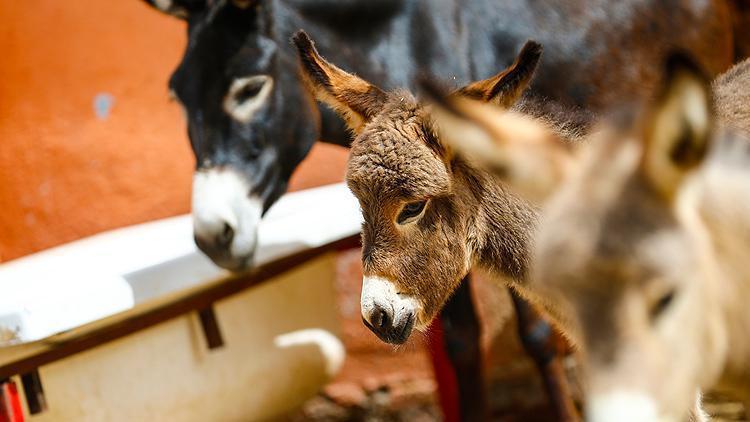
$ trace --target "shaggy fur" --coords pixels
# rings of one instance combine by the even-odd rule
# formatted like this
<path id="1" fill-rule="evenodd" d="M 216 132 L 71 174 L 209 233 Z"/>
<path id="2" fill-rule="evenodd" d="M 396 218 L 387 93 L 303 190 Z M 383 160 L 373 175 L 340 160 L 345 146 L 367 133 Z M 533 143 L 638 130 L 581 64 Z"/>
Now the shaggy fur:
<path id="1" fill-rule="evenodd" d="M 518 195 L 479 165 L 458 155 L 443 141 L 427 108 L 417 102 L 411 94 L 399 90 L 355 100 L 353 106 L 349 104 L 356 94 L 382 91 L 353 75 L 340 76 L 342 71 L 324 60 L 302 32 L 294 40 L 299 52 L 302 69 L 311 85 L 310 90 L 319 99 L 346 116 L 356 114 L 356 119 L 348 118 L 350 127 L 357 136 L 352 145 L 346 176 L 347 183 L 360 202 L 365 222 L 363 226 L 363 270 L 365 275 L 382 277 L 393 281 L 400 292 L 419 298 L 421 306 L 417 327 L 422 329 L 433 319 L 474 263 L 505 279 L 510 279 L 527 295 L 534 296 L 524 288 L 538 212 L 535 205 Z M 453 97 L 471 97 L 502 105 L 516 104 L 530 80 L 539 61 L 542 47 L 530 40 L 511 67 L 486 80 L 475 82 L 454 92 Z M 412 224 L 397 224 L 397 217 L 406 204 L 424 200 L 429 201 L 421 218 Z M 374 114 L 358 111 L 360 102 L 366 102 Z M 529 100 L 524 100 L 526 110 L 540 110 Z"/>
<path id="2" fill-rule="evenodd" d="M 740 129 L 746 132 L 750 132 L 750 90 L 747 89 L 750 84 L 750 59 L 746 59 L 716 79 L 712 85 L 716 110 L 717 118 L 726 124 Z"/>

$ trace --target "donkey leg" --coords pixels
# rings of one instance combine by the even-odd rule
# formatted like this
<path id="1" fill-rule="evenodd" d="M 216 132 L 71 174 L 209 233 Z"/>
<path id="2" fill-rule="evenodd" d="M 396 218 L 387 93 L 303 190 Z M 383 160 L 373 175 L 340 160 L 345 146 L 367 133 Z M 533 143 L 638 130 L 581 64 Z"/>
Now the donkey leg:
<path id="1" fill-rule="evenodd" d="M 519 295 L 514 289 L 510 288 L 509 292 L 517 315 L 519 336 L 525 349 L 539 369 L 549 398 L 560 421 L 579 421 L 580 417 L 573 403 L 562 363 L 559 357 L 555 334 L 552 327 L 535 308 Z"/>
<path id="2" fill-rule="evenodd" d="M 457 290 L 442 310 L 440 317 L 444 332 L 445 347 L 455 372 L 458 386 L 460 415 L 463 421 L 480 421 L 489 419 L 486 405 L 484 383 L 482 369 L 482 360 L 480 344 L 480 327 L 478 318 L 471 295 L 470 276 L 466 276 Z"/>

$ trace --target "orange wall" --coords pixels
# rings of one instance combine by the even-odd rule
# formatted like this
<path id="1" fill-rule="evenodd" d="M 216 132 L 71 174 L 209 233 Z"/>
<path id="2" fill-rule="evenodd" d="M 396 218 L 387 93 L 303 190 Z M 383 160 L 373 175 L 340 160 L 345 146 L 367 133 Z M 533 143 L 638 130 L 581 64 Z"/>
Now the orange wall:
<path id="1" fill-rule="evenodd" d="M 11 259 L 104 230 L 188 212 L 193 161 L 181 112 L 177 105 L 168 101 L 166 81 L 180 58 L 185 42 L 185 25 L 180 21 L 156 12 L 138 0 L 103 1 L 99 0 L 30 0 L 0 2 L 0 196 L 0 261 Z M 292 190 L 341 180 L 346 151 L 327 145 L 318 145 L 292 181 Z M 102 93 L 111 95 L 114 101 L 107 118 L 96 117 L 94 98 Z"/>

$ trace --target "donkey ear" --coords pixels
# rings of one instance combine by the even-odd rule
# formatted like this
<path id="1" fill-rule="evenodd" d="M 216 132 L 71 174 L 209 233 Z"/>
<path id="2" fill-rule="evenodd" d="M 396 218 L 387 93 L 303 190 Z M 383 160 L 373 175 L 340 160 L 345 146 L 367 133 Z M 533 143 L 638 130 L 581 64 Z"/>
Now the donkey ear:
<path id="1" fill-rule="evenodd" d="M 315 47 L 313 42 L 304 31 L 301 30 L 294 34 L 292 41 L 297 49 L 303 76 L 308 87 L 316 99 L 330 106 L 340 115 L 344 118 L 349 128 L 356 134 L 360 132 L 366 123 L 370 120 L 381 110 L 387 99 L 387 94 L 377 87 L 354 75 L 348 73 L 331 64 L 321 57 Z"/>
<path id="2" fill-rule="evenodd" d="M 542 45 L 529 39 L 524 45 L 513 64 L 501 72 L 487 79 L 474 82 L 458 90 L 455 94 L 482 101 L 494 103 L 508 109 L 516 103 L 529 84 L 539 63 L 543 49 Z"/>
<path id="3" fill-rule="evenodd" d="M 457 154 L 476 162 L 492 170 L 503 180 L 528 199 L 541 202 L 549 196 L 557 185 L 566 178 L 573 160 L 572 153 L 563 141 L 556 136 L 553 131 L 542 123 L 519 113 L 510 112 L 494 105 L 460 96 L 449 95 L 430 79 L 420 79 L 422 91 L 430 103 L 429 109 L 441 142 Z"/>
<path id="4" fill-rule="evenodd" d="M 654 105 L 646 116 L 645 135 L 645 147 L 642 164 L 642 170 L 655 188 L 668 199 L 672 197 L 687 174 L 701 163 L 706 156 L 709 145 L 713 120 L 711 104 L 709 79 L 690 57 L 681 53 L 675 53 L 668 58 L 664 86 Z"/>
<path id="5" fill-rule="evenodd" d="M 143 0 L 149 5 L 164 13 L 183 19 L 187 19 L 192 13 L 198 12 L 206 8 L 207 4 L 207 0 Z"/>

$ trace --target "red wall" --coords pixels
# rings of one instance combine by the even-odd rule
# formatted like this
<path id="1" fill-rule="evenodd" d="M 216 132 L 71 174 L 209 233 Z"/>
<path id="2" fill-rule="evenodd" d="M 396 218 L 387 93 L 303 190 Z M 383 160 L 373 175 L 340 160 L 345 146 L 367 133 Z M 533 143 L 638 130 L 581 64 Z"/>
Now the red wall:
<path id="1" fill-rule="evenodd" d="M 166 83 L 172 70 L 179 61 L 185 42 L 185 23 L 157 12 L 138 0 L 103 1 L 99 0 L 29 0 L 0 2 L 0 163 L 0 262 L 109 229 L 188 212 L 193 163 L 181 110 L 168 100 Z M 342 180 L 346 151 L 335 147 L 319 144 L 292 180 L 292 190 Z M 111 95 L 114 101 L 107 118 L 97 118 L 94 107 L 95 96 L 103 93 Z"/>

